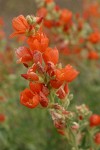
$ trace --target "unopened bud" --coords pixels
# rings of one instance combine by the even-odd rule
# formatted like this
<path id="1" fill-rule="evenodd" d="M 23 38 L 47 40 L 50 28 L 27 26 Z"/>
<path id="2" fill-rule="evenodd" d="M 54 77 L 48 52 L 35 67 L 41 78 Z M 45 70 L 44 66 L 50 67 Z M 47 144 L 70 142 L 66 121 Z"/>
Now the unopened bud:
<path id="1" fill-rule="evenodd" d="M 64 99 L 66 96 L 66 94 L 62 86 L 61 89 L 60 87 L 56 93 L 57 95 L 60 99 Z"/>
<path id="2" fill-rule="evenodd" d="M 45 70 L 39 61 L 37 64 L 37 69 L 40 74 L 44 74 L 45 72 Z"/>
<path id="3" fill-rule="evenodd" d="M 68 98 L 70 101 L 73 99 L 73 94 L 70 94 Z"/>
<path id="4" fill-rule="evenodd" d="M 28 75 L 26 74 L 21 74 L 21 75 L 24 79 L 28 79 Z"/>
<path id="5" fill-rule="evenodd" d="M 53 111 L 49 112 L 51 113 L 52 119 L 53 120 L 62 119 L 62 115 L 60 115 L 60 114 Z"/>
<path id="6" fill-rule="evenodd" d="M 60 62 L 58 65 L 59 70 L 60 69 L 62 69 L 62 64 Z"/>
<path id="7" fill-rule="evenodd" d="M 72 128 L 74 130 L 78 130 L 79 128 L 79 124 L 75 122 L 74 121 Z"/>
<path id="8" fill-rule="evenodd" d="M 52 1 L 51 4 L 50 2 L 48 6 L 47 4 L 47 9 L 51 11 L 54 9 L 55 5 L 54 1 L 53 3 Z"/>
<path id="9" fill-rule="evenodd" d="M 28 23 L 31 25 L 35 24 L 37 20 L 36 17 L 32 16 L 29 16 L 29 14 L 26 18 Z"/>

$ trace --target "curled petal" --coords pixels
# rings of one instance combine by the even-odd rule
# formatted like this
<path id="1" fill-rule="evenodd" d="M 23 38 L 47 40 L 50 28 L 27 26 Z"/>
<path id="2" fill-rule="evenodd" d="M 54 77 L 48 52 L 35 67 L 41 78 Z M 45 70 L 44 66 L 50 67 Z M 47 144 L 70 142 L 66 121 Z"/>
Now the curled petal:
<path id="1" fill-rule="evenodd" d="M 32 80 L 33 81 L 38 81 L 39 79 L 38 75 L 36 73 L 32 72 L 28 73 L 28 79 Z"/>

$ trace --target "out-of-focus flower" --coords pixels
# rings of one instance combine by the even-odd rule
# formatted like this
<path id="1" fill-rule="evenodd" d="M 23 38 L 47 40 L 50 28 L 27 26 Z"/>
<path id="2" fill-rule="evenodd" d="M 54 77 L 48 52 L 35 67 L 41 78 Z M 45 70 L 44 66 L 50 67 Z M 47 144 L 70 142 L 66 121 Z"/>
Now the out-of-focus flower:
<path id="1" fill-rule="evenodd" d="M 89 118 L 90 124 L 91 128 L 92 127 L 100 125 L 100 116 L 96 114 L 92 114 L 94 115 L 91 115 L 90 120 Z"/>
<path id="2" fill-rule="evenodd" d="M 16 37 L 16 41 L 20 43 L 21 43 L 25 42 L 26 38 L 26 36 L 22 35 L 24 36 L 21 35 L 20 37 L 20 35 Z"/>
<path id="3" fill-rule="evenodd" d="M 52 0 L 45 0 L 46 3 L 49 4 L 47 3 L 52 3 L 54 1 Z"/>
<path id="4" fill-rule="evenodd" d="M 5 39 L 5 32 L 2 30 L 0 30 L 0 39 L 1 41 L 4 37 Z"/>
<path id="5" fill-rule="evenodd" d="M 4 114 L 0 114 L 0 123 L 5 121 L 6 118 Z"/>
<path id="6" fill-rule="evenodd" d="M 51 20 L 46 20 L 45 18 L 44 25 L 44 26 L 50 29 L 53 27 L 53 21 Z"/>
<path id="7" fill-rule="evenodd" d="M 44 7 L 43 7 L 39 9 L 37 13 L 37 16 L 42 17 L 44 17 L 45 18 L 47 14 L 47 9 Z"/>
<path id="8" fill-rule="evenodd" d="M 0 17 L 0 25 L 1 27 L 4 26 L 4 21 L 2 17 Z"/>
<path id="9" fill-rule="evenodd" d="M 98 60 L 99 58 L 99 54 L 95 51 L 89 51 L 88 55 L 88 59 L 93 60 Z"/>
<path id="10" fill-rule="evenodd" d="M 88 39 L 91 43 L 95 44 L 99 42 L 100 42 L 100 33 L 98 32 L 93 32 L 95 33 L 91 33 L 88 38 Z"/>
<path id="11" fill-rule="evenodd" d="M 67 9 L 62 9 L 61 11 L 60 20 L 61 24 L 67 24 L 68 22 L 68 24 L 72 22 L 72 12 Z"/>
<path id="12" fill-rule="evenodd" d="M 100 145 L 100 132 L 96 133 L 94 140 L 96 144 Z"/>

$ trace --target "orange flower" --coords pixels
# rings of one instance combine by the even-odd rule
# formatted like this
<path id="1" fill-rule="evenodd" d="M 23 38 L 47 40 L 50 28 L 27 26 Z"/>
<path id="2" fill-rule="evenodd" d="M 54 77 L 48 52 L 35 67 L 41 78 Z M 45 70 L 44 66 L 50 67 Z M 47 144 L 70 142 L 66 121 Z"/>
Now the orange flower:
<path id="1" fill-rule="evenodd" d="M 71 11 L 67 9 L 63 9 L 61 12 L 60 19 L 61 23 L 66 24 L 72 22 L 72 12 Z"/>
<path id="2" fill-rule="evenodd" d="M 38 106 L 39 102 L 39 97 L 37 93 L 33 93 L 30 89 L 26 88 L 25 90 L 21 92 L 20 99 L 21 104 L 22 104 L 27 107 L 30 108 L 34 108 Z"/>
<path id="3" fill-rule="evenodd" d="M 53 48 L 47 48 L 45 52 L 43 54 L 43 58 L 45 63 L 48 64 L 46 63 L 51 62 L 55 64 L 55 66 L 58 62 L 59 56 L 58 50 L 56 48 L 52 49 Z"/>
<path id="4" fill-rule="evenodd" d="M 2 17 L 0 17 L 0 26 L 4 26 L 4 21 Z"/>
<path id="5" fill-rule="evenodd" d="M 88 54 L 88 59 L 93 60 L 98 60 L 99 58 L 99 56 L 97 52 L 95 51 L 90 51 Z"/>
<path id="6" fill-rule="evenodd" d="M 22 46 L 24 47 L 20 47 L 16 50 L 16 54 L 17 58 L 20 58 L 16 61 L 19 63 L 23 63 L 27 64 L 31 62 L 33 59 L 32 53 L 31 53 L 30 49 L 27 49 L 29 48 Z"/>
<path id="7" fill-rule="evenodd" d="M 6 99 L 2 96 L 0 96 L 0 102 L 4 102 L 5 100 Z"/>
<path id="8" fill-rule="evenodd" d="M 96 134 L 94 139 L 96 144 L 100 145 L 100 132 L 96 133 Z"/>
<path id="9" fill-rule="evenodd" d="M 90 5 L 88 9 L 89 9 L 88 12 L 90 16 L 96 17 L 100 17 L 100 13 L 99 8 L 99 6 L 100 8 L 99 3 L 95 2 L 94 3 Z"/>
<path id="10" fill-rule="evenodd" d="M 48 107 L 47 106 L 49 102 L 49 98 L 48 100 L 47 96 L 48 95 L 47 91 L 43 90 L 43 86 L 45 86 L 41 83 L 34 83 L 30 82 L 30 89 L 26 88 L 25 90 L 21 92 L 20 99 L 21 104 L 22 104 L 27 107 L 30 108 L 34 108 L 38 106 L 40 102 L 40 104 L 44 107 Z"/>
<path id="11" fill-rule="evenodd" d="M 17 17 L 12 20 L 12 25 L 15 31 L 12 33 L 10 37 L 13 37 L 20 34 L 25 34 L 28 29 L 29 29 L 29 25 L 26 19 L 23 15 L 21 15 Z"/>
<path id="12" fill-rule="evenodd" d="M 37 50 L 41 52 L 44 52 L 47 48 L 49 43 L 49 39 L 47 38 L 45 34 L 37 34 L 36 36 L 28 38 L 27 42 L 30 47 L 32 51 Z"/>
<path id="13" fill-rule="evenodd" d="M 6 119 L 4 114 L 0 114 L 0 123 L 5 121 L 5 119 Z"/>
<path id="14" fill-rule="evenodd" d="M 32 92 L 40 94 L 38 93 L 42 92 L 45 96 L 48 96 L 49 92 L 48 88 L 42 83 L 33 83 L 31 81 L 29 85 Z"/>
<path id="15" fill-rule="evenodd" d="M 1 30 L 0 31 L 0 40 L 4 38 L 5 36 L 5 32 Z"/>
<path id="16" fill-rule="evenodd" d="M 43 107 L 47 107 L 47 106 L 49 102 L 48 98 L 47 97 L 49 93 L 49 90 L 48 89 L 44 84 L 40 83 L 34 83 L 30 82 L 30 88 L 33 93 L 37 93 L 39 97 L 39 102 Z"/>
<path id="17" fill-rule="evenodd" d="M 54 1 L 52 0 L 45 0 L 46 3 L 52 3 Z"/>
<path id="18" fill-rule="evenodd" d="M 91 33 L 89 36 L 89 38 L 88 38 L 91 43 L 95 44 L 99 42 L 100 42 L 100 33 L 98 32 L 93 32 L 95 33 Z"/>
<path id="19" fill-rule="evenodd" d="M 45 18 L 44 22 L 44 26 L 50 29 L 51 28 L 53 27 L 53 21 L 51 20 L 46 20 Z"/>
<path id="20" fill-rule="evenodd" d="M 74 69 L 71 65 L 67 65 L 65 68 L 61 69 L 57 69 L 55 75 L 56 73 L 56 79 L 62 81 L 72 82 L 77 76 L 79 73 L 79 72 Z"/>
<path id="21" fill-rule="evenodd" d="M 71 65 L 67 65 L 65 68 L 65 81 L 70 82 L 71 82 L 76 78 L 79 73 L 78 71 L 74 69 Z"/>
<path id="22" fill-rule="evenodd" d="M 59 81 L 64 81 L 65 79 L 65 68 L 61 69 L 57 69 L 55 73 L 56 75 L 56 79 Z"/>
<path id="23" fill-rule="evenodd" d="M 39 9 L 37 13 L 37 16 L 42 17 L 44 17 L 45 18 L 47 14 L 47 11 L 45 7 L 43 7 Z"/>
<path id="24" fill-rule="evenodd" d="M 39 95 L 39 93 L 42 89 L 42 84 L 40 83 L 33 83 L 31 81 L 29 85 L 31 90 L 33 93 L 38 93 Z"/>
<path id="25" fill-rule="evenodd" d="M 91 128 L 92 127 L 100 125 L 100 115 L 94 114 L 92 115 L 91 116 L 89 120 L 90 124 Z"/>

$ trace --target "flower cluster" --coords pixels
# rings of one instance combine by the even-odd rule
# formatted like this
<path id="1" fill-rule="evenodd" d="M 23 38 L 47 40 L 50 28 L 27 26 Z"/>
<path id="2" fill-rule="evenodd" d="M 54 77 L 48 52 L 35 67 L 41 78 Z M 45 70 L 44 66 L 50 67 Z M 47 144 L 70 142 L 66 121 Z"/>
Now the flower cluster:
<path id="1" fill-rule="evenodd" d="M 90 0 L 85 1 L 87 0 L 83 0 L 83 17 L 87 20 L 88 20 L 91 25 L 94 29 L 96 29 L 100 26 L 99 25 L 98 19 L 100 19 L 100 9 L 99 11 L 100 3 L 98 1 L 94 1 L 92 0 L 90 4 Z"/>
<path id="2" fill-rule="evenodd" d="M 66 98 L 69 94 L 68 83 L 72 82 L 77 76 L 79 72 L 75 70 L 72 66 L 68 64 L 63 68 L 61 64 L 58 64 L 59 54 L 57 48 L 50 48 L 49 45 L 49 40 L 43 32 L 42 29 L 42 17 L 27 16 L 25 19 L 25 17 L 21 15 L 16 18 L 14 18 L 12 22 L 14 30 L 14 33 L 10 36 L 12 37 L 18 35 L 26 35 L 28 47 L 24 46 L 20 47 L 16 50 L 16 55 L 18 59 L 17 62 L 23 64 L 28 68 L 27 73 L 20 75 L 27 80 L 29 80 L 29 88 L 27 88 L 21 92 L 20 99 L 21 103 L 27 107 L 32 108 L 34 108 L 38 106 L 46 107 L 56 100 L 56 99 L 50 97 L 53 95 L 57 97 L 62 100 L 62 102 L 66 100 Z"/>
<path id="3" fill-rule="evenodd" d="M 95 128 L 100 126 L 100 115 L 94 114 L 92 114 L 89 119 L 90 127 L 93 128 L 94 128 L 94 131 L 95 131 Z M 100 131 L 96 131 L 96 133 L 94 132 L 94 140 L 97 145 L 100 145 Z M 93 129 L 92 129 L 92 130 L 93 130 Z"/>
<path id="4" fill-rule="evenodd" d="M 87 147 L 90 148 L 99 150 L 100 142 L 100 115 L 94 114 L 92 114 L 92 113 L 87 106 L 83 104 L 84 105 L 76 106 L 77 107 L 73 110 L 75 111 L 69 111 L 67 108 L 67 110 L 63 107 L 60 105 L 57 104 L 53 104 L 50 110 L 50 114 L 51 114 L 54 125 L 58 132 L 59 133 L 62 135 L 67 137 L 67 139 L 73 147 L 73 149 L 76 148 L 75 150 L 83 150 L 87 148 Z M 76 147 L 74 147 L 73 143 L 76 143 Z M 85 139 L 85 144 L 84 142 Z M 70 97 L 69 98 L 70 100 Z"/>
<path id="5" fill-rule="evenodd" d="M 100 45 L 100 35 L 99 28 L 94 28 L 93 26 L 84 15 L 85 13 L 87 14 L 89 15 L 91 11 L 95 11 L 96 9 L 98 7 L 98 4 L 95 4 L 96 5 L 92 4 L 95 8 L 96 6 L 95 10 L 91 6 L 90 10 L 88 8 L 87 8 L 89 12 L 87 13 L 87 11 L 85 9 L 82 16 L 81 17 L 78 13 L 74 15 L 71 11 L 67 9 L 63 9 L 56 5 L 54 1 L 47 1 L 45 0 L 41 2 L 39 0 L 35 0 L 38 2 L 39 8 L 37 15 L 43 17 L 44 17 L 44 26 L 48 29 L 47 32 L 51 38 L 52 43 L 55 42 L 58 48 L 62 54 L 69 56 L 73 55 L 77 58 L 83 60 L 87 58 L 87 59 L 92 60 L 98 60 L 100 56 L 99 53 L 99 49 L 98 45 Z M 53 38 L 53 42 L 52 40 Z"/>
<path id="6" fill-rule="evenodd" d="M 51 114 L 54 125 L 59 133 L 67 137 L 67 138 L 73 149 L 79 150 L 84 148 L 85 150 L 87 145 L 83 143 L 85 139 L 91 142 L 88 144 L 88 148 L 93 148 L 97 147 L 97 149 L 100 143 L 99 138 L 99 131 L 94 129 L 100 125 L 100 116 L 98 115 L 91 115 L 91 111 L 89 110 L 87 106 L 83 105 L 81 106 L 77 106 L 74 111 L 70 111 L 69 112 L 68 107 L 73 96 L 70 94 L 68 84 L 74 80 L 77 76 L 80 73 L 76 70 L 69 64 L 64 67 L 63 68 L 61 63 L 57 63 L 59 62 L 59 53 L 57 49 L 58 48 L 53 48 L 49 47 L 49 40 L 48 38 L 43 31 L 43 21 L 42 23 L 43 17 L 41 16 L 42 17 L 27 16 L 26 18 L 22 15 L 18 16 L 18 17 L 13 19 L 13 23 L 14 31 L 11 37 L 16 36 L 22 35 L 26 36 L 26 38 L 27 46 L 23 46 L 16 49 L 17 63 L 21 63 L 27 68 L 27 72 L 21 75 L 23 78 L 29 81 L 29 88 L 24 89 L 21 93 L 20 96 L 20 100 L 21 104 L 31 109 L 37 107 L 47 108 Z M 51 3 L 53 1 L 46 0 L 47 3 Z M 95 140 L 96 145 L 92 145 L 92 144 Z M 89 136 L 85 133 L 89 132 Z"/>

